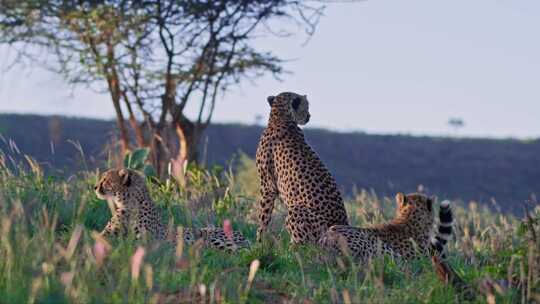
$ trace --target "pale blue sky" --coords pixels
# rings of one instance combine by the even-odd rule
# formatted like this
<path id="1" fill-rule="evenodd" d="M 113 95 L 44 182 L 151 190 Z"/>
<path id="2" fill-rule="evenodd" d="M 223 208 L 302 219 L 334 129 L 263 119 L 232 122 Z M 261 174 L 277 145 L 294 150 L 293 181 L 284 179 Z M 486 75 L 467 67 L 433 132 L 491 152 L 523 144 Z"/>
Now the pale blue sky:
<path id="1" fill-rule="evenodd" d="M 257 42 L 259 46 L 273 51 L 284 59 L 292 59 L 285 67 L 293 73 L 283 76 L 284 82 L 265 77 L 235 88 L 220 101 L 216 108 L 215 121 L 252 123 L 256 114 L 267 115 L 266 96 L 284 91 L 292 91 L 307 94 L 311 102 L 312 119 L 311 126 L 350 131 L 355 130 L 373 133 L 400 133 L 442 135 L 452 133 L 446 123 L 450 117 L 462 117 L 467 125 L 458 133 L 465 136 L 514 137 L 540 137 L 540 0 L 459 0 L 449 1 L 415 0 L 404 1 L 369 0 L 352 4 L 330 4 L 315 35 L 307 45 L 302 45 L 306 37 L 300 33 L 292 38 L 282 39 L 262 39 Z M 71 90 L 61 78 L 37 68 L 22 70 L 18 68 L 0 75 L 0 112 L 59 114 L 104 118 L 113 118 L 113 111 L 107 95 L 100 95 L 85 89 Z M 0 49 L 0 65 L 4 64 L 8 54 L 5 49 Z"/>

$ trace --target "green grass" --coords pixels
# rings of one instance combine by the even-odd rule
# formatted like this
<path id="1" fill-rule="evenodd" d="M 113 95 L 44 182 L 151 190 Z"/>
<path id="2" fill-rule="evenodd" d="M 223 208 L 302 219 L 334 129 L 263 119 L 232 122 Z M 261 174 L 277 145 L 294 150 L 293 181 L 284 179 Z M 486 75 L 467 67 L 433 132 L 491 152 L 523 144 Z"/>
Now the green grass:
<path id="1" fill-rule="evenodd" d="M 398 264 L 388 259 L 375 260 L 368 266 L 357 266 L 346 259 L 329 259 L 316 248 L 308 246 L 290 247 L 287 233 L 283 229 L 284 206 L 278 203 L 272 223 L 272 236 L 248 250 L 233 254 L 200 248 L 197 244 L 178 253 L 176 248 L 132 240 L 110 240 L 110 248 L 100 266 L 96 258 L 95 247 L 99 239 L 94 233 L 103 228 L 110 216 L 107 204 L 94 196 L 92 188 L 99 172 L 82 172 L 68 179 L 45 177 L 39 167 L 29 159 L 25 164 L 9 164 L 8 156 L 0 152 L 0 303 L 171 303 L 201 301 L 217 303 L 385 303 L 435 303 L 464 302 L 457 291 L 439 282 L 428 258 L 405 264 Z M 526 221 L 495 213 L 474 204 L 454 207 L 457 222 L 455 235 L 449 246 L 449 261 L 454 268 L 477 292 L 472 303 L 483 303 L 494 297 L 497 303 L 531 302 L 540 300 L 540 228 L 540 208 L 531 211 L 531 217 Z M 190 226 L 221 225 L 224 219 L 230 219 L 234 227 L 254 242 L 256 227 L 256 177 L 249 159 L 244 159 L 242 170 L 236 174 L 218 169 L 209 171 L 191 167 L 186 175 L 187 186 L 180 189 L 172 179 L 162 182 L 154 179 L 147 181 L 153 197 L 161 209 L 165 221 L 173 221 L 175 225 Z M 390 199 L 377 197 L 374 193 L 360 192 L 346 202 L 353 225 L 367 225 L 384 221 L 391 217 L 394 204 Z M 139 245 L 145 249 L 145 255 L 138 280 L 132 276 L 131 259 Z M 254 260 L 261 262 L 252 282 L 247 281 Z"/>

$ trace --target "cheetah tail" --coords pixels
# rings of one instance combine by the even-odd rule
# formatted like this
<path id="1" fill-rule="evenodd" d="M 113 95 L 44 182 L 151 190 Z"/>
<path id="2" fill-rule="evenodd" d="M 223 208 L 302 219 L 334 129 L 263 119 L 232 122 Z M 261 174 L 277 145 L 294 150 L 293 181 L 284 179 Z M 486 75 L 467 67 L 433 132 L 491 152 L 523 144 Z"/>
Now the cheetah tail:
<path id="1" fill-rule="evenodd" d="M 439 279 L 444 285 L 448 285 L 452 286 L 463 299 L 469 301 L 473 301 L 476 297 L 476 291 L 474 287 L 466 282 L 448 263 L 438 256 L 432 256 L 432 264 Z"/>
<path id="2" fill-rule="evenodd" d="M 450 238 L 452 233 L 453 216 L 452 211 L 450 207 L 450 201 L 445 200 L 441 202 L 439 213 L 439 225 L 437 230 L 437 234 L 431 239 L 431 245 L 434 255 L 437 255 L 444 259 L 445 258 L 444 249 L 446 244 Z"/>

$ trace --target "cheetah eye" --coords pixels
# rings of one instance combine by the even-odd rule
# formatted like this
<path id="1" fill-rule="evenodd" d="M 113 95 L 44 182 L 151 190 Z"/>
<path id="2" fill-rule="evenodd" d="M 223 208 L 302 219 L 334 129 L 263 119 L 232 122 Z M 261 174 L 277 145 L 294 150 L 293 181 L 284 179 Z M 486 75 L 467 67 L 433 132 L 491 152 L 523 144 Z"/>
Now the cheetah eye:
<path id="1" fill-rule="evenodd" d="M 301 99 L 298 97 L 297 97 L 293 99 L 292 103 L 292 107 L 295 111 L 298 110 L 299 106 L 301 102 Z"/>

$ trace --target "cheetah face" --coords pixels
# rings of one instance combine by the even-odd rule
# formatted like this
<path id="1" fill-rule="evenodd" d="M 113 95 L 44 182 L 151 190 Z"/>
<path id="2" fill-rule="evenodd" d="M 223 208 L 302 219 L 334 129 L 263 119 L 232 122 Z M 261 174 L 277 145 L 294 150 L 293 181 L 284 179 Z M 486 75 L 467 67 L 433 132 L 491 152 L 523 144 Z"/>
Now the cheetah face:
<path id="1" fill-rule="evenodd" d="M 306 95 L 300 95 L 295 93 L 289 92 L 283 92 L 276 96 L 269 96 L 267 99 L 272 109 L 278 108 L 292 119 L 296 123 L 299 125 L 304 125 L 308 123 L 310 119 L 309 107 L 309 103 Z"/>
<path id="2" fill-rule="evenodd" d="M 134 173 L 127 169 L 112 169 L 103 173 L 94 188 L 94 190 L 98 198 L 105 200 L 113 198 L 116 193 L 121 192 L 127 191 L 133 179 L 137 174 Z"/>
<path id="3" fill-rule="evenodd" d="M 412 219 L 416 219 L 420 221 L 433 221 L 434 217 L 433 208 L 433 203 L 436 197 L 428 197 L 425 195 L 417 193 L 409 194 L 405 196 L 403 193 L 399 193 L 396 195 L 397 209 L 397 216 L 404 216 Z"/>

